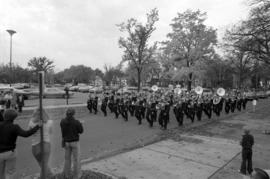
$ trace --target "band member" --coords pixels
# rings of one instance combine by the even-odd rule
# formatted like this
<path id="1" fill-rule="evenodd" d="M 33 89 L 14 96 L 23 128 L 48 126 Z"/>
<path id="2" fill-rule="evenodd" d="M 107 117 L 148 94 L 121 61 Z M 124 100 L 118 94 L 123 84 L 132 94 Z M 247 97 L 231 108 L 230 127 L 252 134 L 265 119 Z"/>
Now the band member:
<path id="1" fill-rule="evenodd" d="M 231 108 L 231 112 L 234 113 L 236 107 L 237 99 L 236 101 L 235 97 L 232 97 L 231 103 L 231 107 L 229 108 Z"/>
<path id="2" fill-rule="evenodd" d="M 121 99 L 120 106 L 120 112 L 125 121 L 128 121 L 128 102 L 126 101 L 123 100 L 125 99 Z"/>
<path id="3" fill-rule="evenodd" d="M 90 113 L 92 113 L 93 103 L 93 99 L 91 95 L 89 95 L 89 98 L 87 102 L 87 107 Z"/>
<path id="4" fill-rule="evenodd" d="M 178 101 L 173 110 L 177 121 L 179 126 L 182 126 L 183 124 L 184 111 L 182 105 L 181 101 Z"/>
<path id="5" fill-rule="evenodd" d="M 225 98 L 225 113 L 228 114 L 230 112 L 231 100 L 228 96 Z"/>
<path id="6" fill-rule="evenodd" d="M 198 99 L 197 103 L 195 103 L 195 108 L 194 106 L 195 110 L 195 111 L 197 118 L 198 121 L 201 121 L 203 108 L 203 104 L 201 100 L 202 99 Z"/>
<path id="7" fill-rule="evenodd" d="M 101 106 L 101 111 L 103 112 L 104 116 L 107 116 L 107 107 L 108 97 L 107 96 L 103 98 Z"/>
<path id="8" fill-rule="evenodd" d="M 138 100 L 135 104 L 135 117 L 137 118 L 139 126 L 140 125 L 142 124 L 142 111 L 141 113 L 142 107 L 142 101 L 140 101 Z"/>
<path id="9" fill-rule="evenodd" d="M 114 97 L 114 95 L 111 95 L 108 102 L 108 107 L 111 113 L 113 113 Z"/>
<path id="10" fill-rule="evenodd" d="M 94 114 L 97 114 L 98 110 L 98 98 L 96 95 L 93 102 L 93 106 Z"/>
<path id="11" fill-rule="evenodd" d="M 161 108 L 159 115 L 159 125 L 160 125 L 162 129 L 166 130 L 167 128 L 167 126 L 169 118 L 169 103 L 165 102 L 162 102 L 161 106 L 160 110 Z"/>
<path id="12" fill-rule="evenodd" d="M 146 104 L 146 119 L 149 124 L 149 127 L 153 127 L 153 121 L 151 117 L 151 111 L 152 113 L 151 109 L 151 105 L 152 105 L 151 101 L 148 101 Z"/>
<path id="13" fill-rule="evenodd" d="M 193 100 L 191 100 L 189 106 L 188 104 L 188 108 L 189 118 L 190 118 L 192 123 L 194 122 L 195 115 L 195 111 L 194 104 Z"/>
<path id="14" fill-rule="evenodd" d="M 238 98 L 237 101 L 237 103 L 236 103 L 238 111 L 241 111 L 242 103 L 242 98 Z"/>
<path id="15" fill-rule="evenodd" d="M 246 105 L 248 101 L 246 97 L 244 95 L 242 98 L 242 106 L 244 110 L 246 109 Z"/>
<path id="16" fill-rule="evenodd" d="M 119 97 L 114 101 L 113 106 L 113 111 L 115 114 L 115 118 L 118 119 L 119 113 L 119 105 L 120 101 Z"/>

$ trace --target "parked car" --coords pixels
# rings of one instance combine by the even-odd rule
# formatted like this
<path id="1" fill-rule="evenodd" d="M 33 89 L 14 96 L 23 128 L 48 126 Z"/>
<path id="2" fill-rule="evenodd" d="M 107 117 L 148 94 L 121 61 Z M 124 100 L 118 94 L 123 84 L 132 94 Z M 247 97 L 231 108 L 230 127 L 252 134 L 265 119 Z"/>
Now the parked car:
<path id="1" fill-rule="evenodd" d="M 66 97 L 66 93 L 65 91 L 58 88 L 45 88 L 43 95 L 44 98 L 64 98 Z M 39 90 L 37 89 L 33 89 L 30 91 L 29 89 L 28 94 L 30 96 L 39 96 Z M 75 93 L 69 92 L 69 97 L 72 97 L 74 94 Z"/>
<path id="2" fill-rule="evenodd" d="M 119 89 L 118 88 L 117 93 L 123 94 L 121 93 L 126 94 L 131 94 L 132 92 L 136 92 L 137 91 L 137 87 L 124 87 Z"/>
<path id="3" fill-rule="evenodd" d="M 87 86 L 89 85 L 85 86 L 80 86 L 77 91 L 82 92 L 90 92 L 88 91 L 95 87 L 91 86 Z"/>
<path id="4" fill-rule="evenodd" d="M 266 91 L 258 91 L 257 90 L 256 95 L 258 98 L 262 98 L 263 99 L 268 97 Z"/>
<path id="5" fill-rule="evenodd" d="M 23 89 L 30 88 L 30 85 L 26 83 L 14 83 L 16 84 L 12 84 L 12 87 L 16 89 Z"/>
<path id="6" fill-rule="evenodd" d="M 86 88 L 89 86 L 87 84 L 83 83 L 78 83 L 78 85 L 71 86 L 69 89 L 71 91 L 79 91 L 80 87 L 82 90 L 82 88 Z M 88 90 L 89 90 L 89 89 L 88 88 Z"/>
<path id="7" fill-rule="evenodd" d="M 90 93 L 102 93 L 103 91 L 103 87 L 101 86 L 97 87 L 94 87 L 89 90 Z"/>

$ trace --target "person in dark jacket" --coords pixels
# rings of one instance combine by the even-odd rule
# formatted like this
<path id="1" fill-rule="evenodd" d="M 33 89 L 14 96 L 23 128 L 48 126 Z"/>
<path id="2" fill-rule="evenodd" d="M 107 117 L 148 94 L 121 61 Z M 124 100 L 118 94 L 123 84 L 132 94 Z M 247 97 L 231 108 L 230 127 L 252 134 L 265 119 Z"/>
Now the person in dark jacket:
<path id="1" fill-rule="evenodd" d="M 82 123 L 74 118 L 75 112 L 76 111 L 72 108 L 68 108 L 66 112 L 66 116 L 65 118 L 61 120 L 60 125 L 62 134 L 63 142 L 63 146 L 65 149 L 65 159 L 64 170 L 63 172 L 66 178 L 69 178 L 71 175 L 71 168 L 73 162 L 73 175 L 72 175 L 74 179 L 78 179 L 80 176 L 80 163 L 79 159 L 80 153 L 80 149 L 79 140 L 80 136 L 83 132 L 83 128 Z M 71 160 L 71 156 L 73 156 L 72 161 Z"/>
<path id="2" fill-rule="evenodd" d="M 0 177 L 1 179 L 8 178 L 16 178 L 16 141 L 18 136 L 24 137 L 28 137 L 34 134 L 40 128 L 39 125 L 37 125 L 31 129 L 26 131 L 22 129 L 19 125 L 13 123 L 17 116 L 18 115 L 16 111 L 12 109 L 7 109 L 4 113 L 3 118 L 4 116 L 4 121 L 0 122 Z"/>
<path id="3" fill-rule="evenodd" d="M 242 147 L 242 162 L 240 172 L 243 174 L 247 174 L 248 171 L 248 174 L 251 174 L 253 170 L 252 165 L 252 147 L 254 144 L 254 138 L 250 133 L 248 129 L 245 129 L 245 134 L 244 134 L 240 143 Z"/>

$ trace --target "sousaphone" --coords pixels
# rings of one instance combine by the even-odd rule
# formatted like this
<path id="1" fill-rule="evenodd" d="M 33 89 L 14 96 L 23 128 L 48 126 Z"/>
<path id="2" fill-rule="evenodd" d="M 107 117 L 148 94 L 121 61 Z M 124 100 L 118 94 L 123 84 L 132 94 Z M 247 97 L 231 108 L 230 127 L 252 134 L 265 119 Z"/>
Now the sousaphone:
<path id="1" fill-rule="evenodd" d="M 152 91 L 156 92 L 157 90 L 158 92 L 158 86 L 156 85 L 154 85 L 151 87 Z"/>
<path id="2" fill-rule="evenodd" d="M 180 95 L 182 92 L 183 91 L 179 88 L 175 88 L 174 91 L 174 93 Z"/>
<path id="3" fill-rule="evenodd" d="M 217 91 L 218 96 L 222 97 L 223 96 L 225 95 L 225 89 L 223 88 L 218 88 Z"/>
<path id="4" fill-rule="evenodd" d="M 216 105 L 220 103 L 221 99 L 221 97 L 217 96 L 216 95 L 213 99 L 213 104 Z"/>
<path id="5" fill-rule="evenodd" d="M 201 95 L 203 92 L 203 88 L 201 86 L 197 86 L 194 91 L 195 91 L 196 94 Z"/>

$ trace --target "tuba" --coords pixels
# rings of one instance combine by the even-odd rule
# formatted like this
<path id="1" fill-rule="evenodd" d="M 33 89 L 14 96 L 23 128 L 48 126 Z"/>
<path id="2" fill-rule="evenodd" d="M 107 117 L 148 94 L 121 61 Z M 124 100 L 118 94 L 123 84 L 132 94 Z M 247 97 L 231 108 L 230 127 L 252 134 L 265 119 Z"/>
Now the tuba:
<path id="1" fill-rule="evenodd" d="M 223 88 L 218 88 L 217 91 L 218 96 L 222 97 L 223 96 L 225 95 L 225 89 Z"/>
<path id="2" fill-rule="evenodd" d="M 182 91 L 180 88 L 175 88 L 174 91 L 174 93 L 180 95 Z"/>
<path id="3" fill-rule="evenodd" d="M 221 99 L 221 97 L 217 96 L 216 95 L 213 99 L 213 104 L 216 105 L 220 103 Z"/>
<path id="4" fill-rule="evenodd" d="M 201 86 L 197 86 L 195 89 L 195 93 L 199 95 L 201 95 L 203 92 L 203 88 Z"/>
<path id="5" fill-rule="evenodd" d="M 151 87 L 152 91 L 156 92 L 157 90 L 158 92 L 158 86 L 156 85 L 154 85 Z"/>

